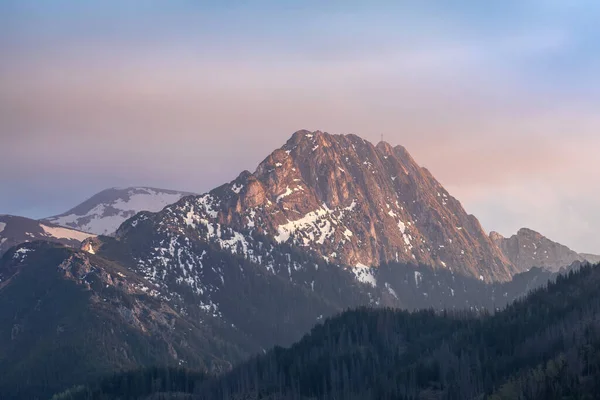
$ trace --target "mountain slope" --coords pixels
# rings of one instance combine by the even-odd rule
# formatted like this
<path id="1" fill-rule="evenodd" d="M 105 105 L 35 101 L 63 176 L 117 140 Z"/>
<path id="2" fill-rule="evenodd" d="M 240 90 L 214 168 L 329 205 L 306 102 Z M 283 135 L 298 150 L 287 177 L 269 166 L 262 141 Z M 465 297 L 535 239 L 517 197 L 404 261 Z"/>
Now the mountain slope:
<path id="1" fill-rule="evenodd" d="M 62 214 L 44 219 L 44 220 L 55 224 L 80 230 L 86 232 L 102 235 L 112 235 L 124 221 L 141 211 L 150 211 L 155 212 L 191 193 L 143 187 L 131 187 L 129 188 L 113 188 L 104 190 L 72 209 Z"/>
<path id="2" fill-rule="evenodd" d="M 0 352 L 0 392 L 3 398 L 48 398 L 52 393 L 77 383 L 83 383 L 114 371 L 149 365 L 182 365 L 214 372 L 229 369 L 232 364 L 260 350 L 238 331 L 196 308 L 183 306 L 177 299 L 169 299 L 147 281 L 125 268 L 94 255 L 46 242 L 32 242 L 10 249 L 0 261 Z"/>
<path id="3" fill-rule="evenodd" d="M 600 386 L 600 295 L 597 289 L 600 282 L 600 267 L 584 266 L 579 272 L 571 273 L 493 316 L 464 313 L 435 314 L 431 310 L 412 313 L 390 309 L 380 310 L 361 309 L 344 313 L 314 328 L 311 333 L 289 349 L 276 348 L 265 355 L 253 359 L 236 368 L 230 373 L 209 383 L 194 399 L 441 399 L 476 399 L 505 400 L 522 398 L 535 399 L 596 399 Z"/>
<path id="4" fill-rule="evenodd" d="M 572 250 L 565 246 L 550 240 L 539 233 L 527 228 L 522 228 L 514 235 L 508 238 L 505 238 L 497 232 L 491 232 L 490 237 L 495 244 L 499 247 L 506 257 L 514 265 L 520 270 L 525 271 L 534 266 L 539 267 L 546 268 L 552 271 L 556 271 L 577 261 L 583 262 L 586 261 L 593 263 L 600 261 L 600 256 L 588 254 L 580 254 Z"/>
<path id="5" fill-rule="evenodd" d="M 124 232 L 118 231 L 118 240 L 107 238 L 83 243 L 93 252 L 127 266 L 172 298 L 180 298 L 191 307 L 198 307 L 227 325 L 233 325 L 244 332 L 261 347 L 266 349 L 276 344 L 289 344 L 296 340 L 320 318 L 331 315 L 343 309 L 370 303 L 372 299 L 381 297 L 381 291 L 356 281 L 352 273 L 305 254 L 288 246 L 269 244 L 268 238 L 254 240 L 264 256 L 247 248 L 250 257 L 246 257 L 207 241 L 187 225 L 172 224 L 156 225 L 154 219 L 160 215 L 147 213 L 143 220 L 138 219 L 134 230 L 121 237 Z M 219 228 L 224 239 L 229 233 L 224 229 Z M 241 252 L 242 245 L 231 240 L 231 244 L 239 244 Z"/>
<path id="6" fill-rule="evenodd" d="M 39 221 L 17 216 L 5 215 L 0 215 L 0 256 L 11 247 L 25 242 L 29 242 L 37 240 L 46 240 L 61 243 L 68 246 L 75 247 L 79 247 L 80 243 L 93 235 L 76 230 L 62 227 L 49 223 L 43 223 Z"/>

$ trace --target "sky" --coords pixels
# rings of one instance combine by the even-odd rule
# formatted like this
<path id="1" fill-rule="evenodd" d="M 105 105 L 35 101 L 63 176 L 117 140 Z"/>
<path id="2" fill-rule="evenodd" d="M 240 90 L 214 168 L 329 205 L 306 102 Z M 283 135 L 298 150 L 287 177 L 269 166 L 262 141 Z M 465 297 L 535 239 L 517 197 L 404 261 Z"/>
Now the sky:
<path id="1" fill-rule="evenodd" d="M 600 253 L 600 238 L 595 227 L 600 224 L 600 112 L 600 46 L 600 2 L 579 0 L 429 1 L 132 1 L 0 0 L 0 212 L 39 218 L 63 212 L 103 189 L 116 186 L 149 186 L 202 193 L 236 177 L 243 170 L 254 170 L 257 164 L 299 129 L 356 134 L 377 143 L 382 134 L 388 143 L 402 145 L 480 220 L 485 230 L 509 235 L 526 226 L 581 252 Z"/>

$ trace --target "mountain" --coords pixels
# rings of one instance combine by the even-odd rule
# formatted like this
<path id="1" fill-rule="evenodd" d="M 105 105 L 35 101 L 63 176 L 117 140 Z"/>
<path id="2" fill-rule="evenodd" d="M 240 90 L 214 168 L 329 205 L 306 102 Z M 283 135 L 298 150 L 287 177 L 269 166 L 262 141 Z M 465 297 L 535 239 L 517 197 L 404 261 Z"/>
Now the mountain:
<path id="1" fill-rule="evenodd" d="M 150 211 L 155 212 L 191 193 L 144 187 L 130 187 L 128 188 L 111 188 L 98 193 L 79 205 L 64 213 L 56 216 L 45 218 L 44 221 L 94 234 L 103 235 L 112 235 L 124 221 L 141 211 Z"/>
<path id="2" fill-rule="evenodd" d="M 39 240 L 44 240 L 61 243 L 73 247 L 79 247 L 80 243 L 86 239 L 95 235 L 75 230 L 66 228 L 50 223 L 42 222 L 35 220 L 22 217 L 7 215 L 0 215 L 0 256 L 10 248 L 21 243 Z"/>
<path id="3" fill-rule="evenodd" d="M 539 267 L 546 268 L 552 271 L 556 271 L 577 261 L 595 263 L 600 261 L 600 256 L 588 254 L 581 254 L 574 251 L 565 246 L 550 240 L 539 233 L 527 228 L 522 228 L 514 235 L 509 238 L 506 238 L 496 232 L 490 232 L 490 239 L 499 247 L 508 260 L 520 270 L 525 271 L 532 267 Z"/>
<path id="4" fill-rule="evenodd" d="M 512 265 L 482 229 L 476 218 L 466 213 L 458 201 L 449 194 L 426 169 L 419 167 L 403 147 L 380 143 L 376 146 L 354 135 L 332 135 L 321 132 L 297 131 L 285 145 L 268 156 L 253 173 L 245 171 L 235 180 L 201 196 L 188 197 L 152 216 L 144 212 L 125 223 L 119 230 L 122 237 L 135 230 L 138 223 L 149 219 L 156 230 L 170 230 L 184 236 L 193 234 L 232 252 L 243 252 L 247 258 L 256 258 L 261 251 L 251 236 L 258 235 L 267 237 L 275 244 L 290 244 L 317 255 L 329 263 L 351 268 L 360 276 L 368 275 L 368 268 L 393 261 L 448 270 L 487 281 L 507 281 L 519 270 Z"/>

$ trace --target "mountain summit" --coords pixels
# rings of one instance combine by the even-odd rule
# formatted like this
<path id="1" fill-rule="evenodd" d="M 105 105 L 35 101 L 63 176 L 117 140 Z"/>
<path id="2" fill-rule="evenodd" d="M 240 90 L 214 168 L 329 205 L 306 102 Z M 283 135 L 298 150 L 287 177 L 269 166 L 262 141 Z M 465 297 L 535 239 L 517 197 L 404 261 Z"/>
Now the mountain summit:
<path id="1" fill-rule="evenodd" d="M 328 262 L 360 271 L 383 263 L 396 262 L 442 268 L 487 281 L 507 281 L 517 271 L 486 234 L 475 217 L 466 213 L 459 202 L 446 191 L 428 170 L 419 166 L 402 146 L 393 147 L 384 141 L 375 145 L 355 135 L 334 135 L 322 132 L 301 130 L 293 134 L 284 146 L 271 153 L 252 173 L 245 171 L 236 179 L 202 196 L 187 198 L 160 213 L 164 217 L 172 218 L 176 214 L 182 215 L 178 223 L 171 219 L 168 223 L 199 227 L 207 238 L 218 238 L 220 244 L 234 251 L 247 252 L 251 233 L 271 237 L 276 243 L 293 245 L 318 255 Z M 219 237 L 224 227 L 231 231 L 227 239 Z M 135 224 L 136 217 L 128 222 Z"/>

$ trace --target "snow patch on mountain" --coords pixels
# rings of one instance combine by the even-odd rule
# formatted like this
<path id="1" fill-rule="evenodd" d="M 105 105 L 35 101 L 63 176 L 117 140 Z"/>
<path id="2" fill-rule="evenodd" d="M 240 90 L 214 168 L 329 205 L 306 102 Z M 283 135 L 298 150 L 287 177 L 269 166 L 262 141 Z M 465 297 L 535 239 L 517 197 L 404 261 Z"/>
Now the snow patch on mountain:
<path id="1" fill-rule="evenodd" d="M 91 254 L 96 254 L 96 253 L 93 246 L 91 242 L 88 242 L 82 249 L 87 252 Z"/>
<path id="2" fill-rule="evenodd" d="M 59 227 L 51 227 L 40 223 L 40 226 L 47 236 L 51 236 L 58 239 L 66 239 L 82 241 L 90 237 L 95 237 L 95 235 L 87 233 L 65 228 Z"/>
<path id="3" fill-rule="evenodd" d="M 306 240 L 315 241 L 315 233 L 319 234 L 319 233 L 323 234 L 320 227 L 317 223 L 321 218 L 331 213 L 331 209 L 330 211 L 325 204 L 323 207 L 307 214 L 303 217 L 297 220 L 291 221 L 278 227 L 278 234 L 274 239 L 279 243 L 286 242 L 295 232 L 299 231 L 304 233 L 307 235 Z"/>
<path id="4" fill-rule="evenodd" d="M 287 242 L 291 237 L 299 246 L 308 246 L 312 243 L 323 244 L 328 240 L 334 239 L 336 231 L 340 228 L 346 238 L 352 237 L 352 233 L 344 226 L 343 221 L 346 213 L 354 210 L 356 206 L 356 202 L 354 199 L 349 206 L 342 208 L 330 209 L 325 203 L 319 208 L 306 214 L 300 218 L 278 226 L 275 240 L 279 243 Z"/>
<path id="5" fill-rule="evenodd" d="M 18 259 L 20 258 L 22 262 L 25 258 L 27 253 L 32 251 L 34 250 L 24 247 L 23 247 L 16 250 L 13 256 L 13 259 Z"/>
<path id="6" fill-rule="evenodd" d="M 278 203 L 284 198 L 288 196 L 293 193 L 293 190 L 288 186 L 287 188 L 286 186 L 286 191 L 278 196 L 276 199 L 277 204 Z"/>
<path id="7" fill-rule="evenodd" d="M 357 280 L 363 283 L 368 284 L 374 287 L 378 286 L 377 285 L 376 279 L 373 273 L 373 269 L 365 265 L 359 263 L 353 268 L 351 270 L 354 274 Z"/>
<path id="8" fill-rule="evenodd" d="M 422 274 L 419 272 L 418 271 L 414 271 L 414 276 L 415 286 L 418 287 L 419 287 L 420 283 L 422 279 Z"/>
<path id="9" fill-rule="evenodd" d="M 218 209 L 218 201 L 209 194 L 204 194 L 206 195 L 201 196 L 197 199 L 197 203 L 203 207 L 206 214 L 212 218 L 217 218 L 218 214 L 217 207 Z"/>
<path id="10" fill-rule="evenodd" d="M 0 233 L 0 256 L 11 247 L 22 243 L 31 242 L 39 240 L 57 242 L 67 246 L 76 247 L 84 240 L 95 235 L 72 229 L 62 227 L 48 223 L 43 223 L 39 221 L 23 217 L 7 215 L 0 216 Z"/>
<path id="11" fill-rule="evenodd" d="M 239 194 L 243 188 L 245 186 L 243 185 L 234 184 L 231 189 L 234 193 Z"/>
<path id="12" fill-rule="evenodd" d="M 386 282 L 385 285 L 386 289 L 387 289 L 389 294 L 393 296 L 394 298 L 399 299 L 399 298 L 396 292 L 391 286 L 390 284 Z"/>

